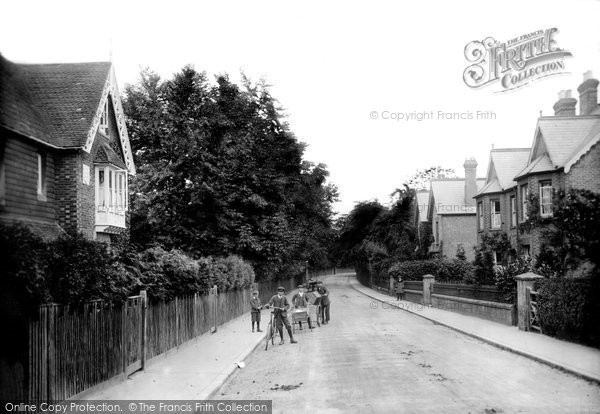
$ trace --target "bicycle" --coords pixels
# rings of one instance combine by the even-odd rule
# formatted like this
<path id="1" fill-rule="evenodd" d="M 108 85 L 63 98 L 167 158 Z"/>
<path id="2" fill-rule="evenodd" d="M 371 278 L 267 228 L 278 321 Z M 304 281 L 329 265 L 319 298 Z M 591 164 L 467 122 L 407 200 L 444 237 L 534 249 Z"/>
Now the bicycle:
<path id="1" fill-rule="evenodd" d="M 272 307 L 271 313 L 270 320 L 267 326 L 265 338 L 265 352 L 268 348 L 269 342 L 271 342 L 271 345 L 274 346 L 274 339 L 276 334 L 276 330 L 273 321 L 274 323 L 274 318 L 275 310 L 278 309 L 282 311 L 287 311 L 283 308 L 275 307 Z"/>

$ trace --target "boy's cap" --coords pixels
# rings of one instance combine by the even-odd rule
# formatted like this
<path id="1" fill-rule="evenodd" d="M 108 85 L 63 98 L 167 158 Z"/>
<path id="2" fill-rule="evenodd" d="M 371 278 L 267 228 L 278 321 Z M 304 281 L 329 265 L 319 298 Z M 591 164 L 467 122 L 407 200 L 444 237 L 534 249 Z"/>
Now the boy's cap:
<path id="1" fill-rule="evenodd" d="M 260 293 L 257 291 L 259 290 L 255 290 L 251 293 L 256 294 Z"/>
<path id="2" fill-rule="evenodd" d="M 306 287 L 302 284 L 301 284 L 296 287 L 298 288 L 302 288 Z"/>
<path id="3" fill-rule="evenodd" d="M 280 285 L 277 289 L 277 291 L 285 291 L 285 288 L 281 286 Z"/>

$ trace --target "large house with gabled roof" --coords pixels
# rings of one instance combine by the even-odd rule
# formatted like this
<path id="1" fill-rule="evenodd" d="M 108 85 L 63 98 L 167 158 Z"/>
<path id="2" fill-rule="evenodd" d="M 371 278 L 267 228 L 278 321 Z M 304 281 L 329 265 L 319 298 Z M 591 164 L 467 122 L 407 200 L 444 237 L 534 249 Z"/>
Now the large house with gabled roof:
<path id="1" fill-rule="evenodd" d="M 485 180 L 476 177 L 477 162 L 473 159 L 467 159 L 464 164 L 465 172 L 465 178 L 443 178 L 431 180 L 430 186 L 428 208 L 428 219 L 433 235 L 433 241 L 429 249 L 429 254 L 434 257 L 454 258 L 460 249 L 464 250 L 467 260 L 473 260 L 475 255 L 474 249 L 477 244 L 476 217 L 476 210 L 474 196 L 484 184 Z"/>
<path id="2" fill-rule="evenodd" d="M 559 190 L 584 189 L 600 194 L 600 107 L 597 96 L 598 81 L 592 77 L 591 72 L 586 72 L 583 82 L 578 88 L 580 108 L 578 116 L 576 112 L 577 99 L 571 97 L 571 91 L 560 91 L 559 100 L 554 104 L 555 116 L 543 116 L 538 119 L 531 149 L 517 149 L 491 150 L 490 165 L 485 187 L 477 194 L 478 206 L 478 234 L 493 232 L 504 232 L 508 235 L 516 255 L 536 257 L 540 253 L 543 242 L 543 228 L 528 229 L 527 225 L 522 227 L 523 231 L 517 231 L 519 224 L 527 222 L 531 211 L 537 211 L 541 217 L 550 218 L 553 214 L 553 195 Z"/>
<path id="3" fill-rule="evenodd" d="M 46 238 L 53 238 L 62 232 L 80 232 L 90 238 L 109 242 L 113 236 L 125 232 L 127 228 L 128 194 L 128 179 L 136 172 L 113 66 L 111 62 L 51 64 L 20 64 L 11 62 L 0 55 L 0 221 L 7 223 L 21 222 Z"/>
<path id="4" fill-rule="evenodd" d="M 527 164 L 531 148 L 504 148 L 504 149 L 491 149 L 485 184 L 475 196 L 477 211 L 477 225 L 478 243 L 481 243 L 483 235 L 506 234 L 512 246 L 512 252 L 507 252 L 515 256 L 518 248 L 517 191 L 517 183 L 514 179 L 517 173 L 521 171 Z M 494 254 L 494 259 L 498 262 L 506 261 L 511 258 Z"/>

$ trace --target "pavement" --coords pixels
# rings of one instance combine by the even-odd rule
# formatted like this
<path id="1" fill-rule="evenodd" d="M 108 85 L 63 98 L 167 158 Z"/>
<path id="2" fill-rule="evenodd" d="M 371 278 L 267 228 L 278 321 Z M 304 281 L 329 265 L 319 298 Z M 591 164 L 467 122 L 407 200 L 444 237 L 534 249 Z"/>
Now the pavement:
<path id="1" fill-rule="evenodd" d="M 396 307 L 470 336 L 484 341 L 492 345 L 521 355 L 588 380 L 600 383 L 600 350 L 533 332 L 522 331 L 513 326 L 508 326 L 479 318 L 464 315 L 407 301 L 397 301 L 388 294 L 363 286 L 354 278 L 349 278 L 350 285 L 358 291 L 381 303 L 381 306 Z"/>
<path id="2" fill-rule="evenodd" d="M 353 278 L 331 276 L 324 281 L 329 289 L 332 302 L 330 323 L 310 331 L 296 332 L 298 344 L 259 348 L 248 356 L 245 368 L 237 370 L 211 398 L 219 400 L 272 400 L 273 413 L 468 413 L 600 413 L 600 386 L 520 355 L 502 349 L 429 320 L 373 299 L 353 288 L 350 282 Z"/>
<path id="3" fill-rule="evenodd" d="M 217 332 L 202 335 L 148 361 L 146 369 L 132 374 L 124 381 L 117 378 L 76 396 L 76 400 L 133 400 L 137 399 L 170 400 L 205 400 L 230 377 L 249 354 L 259 345 L 264 344 L 265 333 L 251 332 L 251 317 L 249 312 L 218 327 Z M 262 311 L 261 330 L 267 327 L 269 315 L 268 311 Z M 290 292 L 287 296 L 289 300 L 294 292 Z"/>
<path id="4" fill-rule="evenodd" d="M 336 313 L 349 296 L 349 292 L 357 292 L 357 298 L 353 298 L 359 305 L 347 304 L 348 310 L 359 306 L 383 309 L 387 308 L 406 311 L 406 326 L 415 326 L 410 333 L 404 330 L 405 337 L 413 337 L 413 343 L 418 343 L 421 328 L 408 314 L 413 314 L 485 342 L 591 381 L 600 382 L 600 351 L 538 334 L 520 331 L 515 327 L 510 327 L 485 320 L 402 301 L 396 302 L 389 295 L 361 286 L 352 274 L 334 276 L 332 296 L 335 300 L 332 306 L 333 323 L 316 329 L 312 332 L 307 331 L 297 334 L 300 345 L 290 345 L 286 334 L 286 344 L 280 347 L 276 344 L 269 352 L 252 352 L 260 345 L 264 344 L 264 333 L 251 333 L 250 313 L 246 314 L 219 327 L 216 333 L 203 335 L 165 354 L 149 361 L 146 370 L 135 373 L 126 380 L 113 382 L 85 393 L 77 398 L 90 400 L 123 399 L 203 400 L 215 397 L 232 377 L 252 374 L 243 362 L 248 358 L 269 358 L 280 353 L 285 356 L 291 352 L 306 356 L 306 361 L 310 363 L 312 352 L 320 354 L 319 349 L 311 351 L 307 346 L 317 346 L 325 329 L 337 329 Z M 468 375 L 468 369 L 477 371 L 477 367 L 469 361 L 473 351 L 464 356 L 464 362 L 452 361 L 461 365 L 464 372 L 445 374 L 459 377 Z M 352 342 L 355 331 L 365 324 L 359 320 L 353 325 L 344 325 L 343 340 Z M 563 382 L 551 369 L 538 374 L 537 382 L 542 379 L 558 384 Z M 496 377 L 511 376 L 510 372 L 520 372 L 520 381 L 528 374 L 514 367 L 508 372 L 495 373 Z M 372 325 L 379 323 L 379 317 L 373 312 L 368 312 L 368 323 Z M 373 341 L 374 335 L 386 335 L 381 330 L 366 334 L 372 344 L 380 341 Z M 514 366 L 527 366 L 527 372 L 535 372 L 538 366 L 521 363 Z M 454 355 L 433 359 L 443 365 L 448 358 L 455 359 Z M 268 324 L 267 313 L 262 313 L 262 328 Z M 483 365 L 490 354 L 489 348 L 479 362 Z M 340 368 L 342 372 L 352 364 L 345 360 Z M 228 393 L 226 398 L 241 398 L 243 395 L 232 395 Z M 429 359 L 421 361 L 420 366 L 429 366 Z M 346 378 L 337 371 L 332 374 L 337 378 Z M 381 362 L 387 364 L 386 355 L 381 355 Z M 334 359 L 342 354 L 338 352 L 330 355 Z M 386 349 L 381 351 L 391 355 L 395 353 Z M 412 380 L 421 381 L 416 373 Z M 381 342 L 385 342 L 391 339 L 383 336 Z M 436 378 L 443 382 L 443 373 Z M 432 351 L 435 357 L 442 351 Z M 495 361 L 506 357 L 497 355 Z M 357 352 L 354 347 L 347 352 Z M 380 368 L 372 374 L 379 375 Z M 444 328 L 442 332 L 452 332 Z M 557 376 L 553 382 L 549 379 Z M 405 312 L 394 312 L 398 315 Z"/>

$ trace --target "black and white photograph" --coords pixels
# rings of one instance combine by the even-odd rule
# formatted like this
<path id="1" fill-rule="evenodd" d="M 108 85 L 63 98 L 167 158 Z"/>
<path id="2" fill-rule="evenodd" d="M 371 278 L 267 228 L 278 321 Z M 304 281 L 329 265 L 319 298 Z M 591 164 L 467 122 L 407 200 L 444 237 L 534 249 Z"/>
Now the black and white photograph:
<path id="1" fill-rule="evenodd" d="M 0 413 L 329 413 L 600 413 L 600 0 L 417 1 L 131 0 L 0 0 L 0 328 Z"/>

